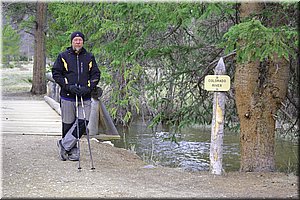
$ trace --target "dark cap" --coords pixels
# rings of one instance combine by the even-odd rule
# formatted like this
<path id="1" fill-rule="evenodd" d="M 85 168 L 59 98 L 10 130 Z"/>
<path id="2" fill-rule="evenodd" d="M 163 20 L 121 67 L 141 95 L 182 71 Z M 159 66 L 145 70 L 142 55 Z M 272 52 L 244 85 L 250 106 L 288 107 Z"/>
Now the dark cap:
<path id="1" fill-rule="evenodd" d="M 80 37 L 84 40 L 82 41 L 86 40 L 84 38 L 84 34 L 78 31 L 74 32 L 71 34 L 71 44 L 74 37 Z"/>

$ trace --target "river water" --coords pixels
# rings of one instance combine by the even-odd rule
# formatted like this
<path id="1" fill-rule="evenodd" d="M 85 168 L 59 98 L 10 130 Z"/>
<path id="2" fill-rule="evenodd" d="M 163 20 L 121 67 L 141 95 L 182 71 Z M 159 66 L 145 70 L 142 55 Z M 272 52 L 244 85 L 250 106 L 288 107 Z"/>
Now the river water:
<path id="1" fill-rule="evenodd" d="M 117 147 L 128 149 L 134 151 L 145 161 L 149 164 L 180 168 L 190 171 L 209 171 L 210 138 L 211 130 L 208 128 L 195 127 L 197 128 L 186 128 L 175 134 L 177 143 L 173 142 L 168 138 L 173 135 L 161 129 L 153 130 L 149 128 L 142 122 L 134 122 L 128 130 L 125 131 L 118 128 L 119 133 L 123 135 L 121 139 L 113 141 L 114 145 Z M 276 154 L 275 158 L 276 164 L 276 170 L 289 173 L 298 171 L 298 145 L 291 142 L 280 139 L 277 139 L 275 149 Z M 238 133 L 225 132 L 223 140 L 223 168 L 227 171 L 239 171 L 240 159 L 239 137 Z"/>

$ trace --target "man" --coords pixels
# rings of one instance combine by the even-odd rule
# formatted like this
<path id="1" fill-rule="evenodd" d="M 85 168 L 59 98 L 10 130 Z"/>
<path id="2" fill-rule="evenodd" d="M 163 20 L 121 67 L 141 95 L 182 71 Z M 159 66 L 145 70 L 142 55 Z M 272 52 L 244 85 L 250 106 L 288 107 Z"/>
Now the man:
<path id="1" fill-rule="evenodd" d="M 60 97 L 60 101 L 62 124 L 62 139 L 58 140 L 57 144 L 59 149 L 59 156 L 62 161 L 69 160 L 75 161 L 79 160 L 79 151 L 76 143 L 82 136 L 86 129 L 84 122 L 83 112 L 85 112 L 87 123 L 90 115 L 91 103 L 91 92 L 98 84 L 100 77 L 100 72 L 94 57 L 91 53 L 87 52 L 83 46 L 85 39 L 84 34 L 78 31 L 71 34 L 71 47 L 69 47 L 63 52 L 59 54 L 52 69 L 53 79 L 61 86 Z M 79 138 L 78 138 L 76 118 L 76 108 L 79 112 L 78 120 L 79 128 Z M 84 107 L 83 108 L 80 101 L 83 100 Z M 78 101 L 78 106 L 76 106 L 76 97 Z"/>

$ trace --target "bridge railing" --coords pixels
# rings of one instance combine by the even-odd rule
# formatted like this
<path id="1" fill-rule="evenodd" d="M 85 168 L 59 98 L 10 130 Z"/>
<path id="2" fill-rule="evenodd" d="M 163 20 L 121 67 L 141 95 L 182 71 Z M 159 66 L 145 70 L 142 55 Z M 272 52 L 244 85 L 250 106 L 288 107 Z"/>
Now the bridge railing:
<path id="1" fill-rule="evenodd" d="M 53 78 L 52 77 L 51 73 L 47 73 L 46 75 L 47 81 L 48 79 L 47 86 L 47 96 L 51 97 L 53 99 L 57 102 L 61 101 L 60 100 L 60 94 L 59 96 L 60 90 L 60 86 L 56 83 L 55 82 Z"/>

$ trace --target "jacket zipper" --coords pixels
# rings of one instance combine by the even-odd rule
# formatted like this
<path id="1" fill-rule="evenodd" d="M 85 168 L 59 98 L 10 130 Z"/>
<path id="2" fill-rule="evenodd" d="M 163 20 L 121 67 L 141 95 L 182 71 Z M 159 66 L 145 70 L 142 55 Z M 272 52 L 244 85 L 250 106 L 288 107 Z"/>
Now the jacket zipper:
<path id="1" fill-rule="evenodd" d="M 79 67 L 80 69 L 79 62 L 79 56 L 77 53 L 77 74 L 78 72 L 77 76 L 78 82 L 77 80 L 77 85 L 80 86 L 79 84 L 80 76 L 80 71 Z"/>

